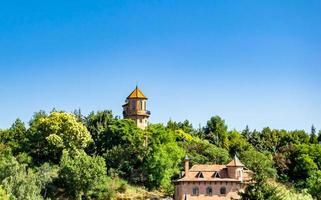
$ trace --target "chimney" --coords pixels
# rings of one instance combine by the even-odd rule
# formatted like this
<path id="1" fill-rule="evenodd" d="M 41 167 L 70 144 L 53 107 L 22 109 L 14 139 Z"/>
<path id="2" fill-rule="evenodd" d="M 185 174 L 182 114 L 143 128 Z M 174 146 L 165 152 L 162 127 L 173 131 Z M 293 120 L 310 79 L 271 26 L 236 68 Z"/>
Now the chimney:
<path id="1" fill-rule="evenodd" d="M 187 155 L 186 155 L 184 160 L 185 168 L 184 166 L 185 172 L 185 176 L 188 176 L 189 172 L 189 159 Z"/>

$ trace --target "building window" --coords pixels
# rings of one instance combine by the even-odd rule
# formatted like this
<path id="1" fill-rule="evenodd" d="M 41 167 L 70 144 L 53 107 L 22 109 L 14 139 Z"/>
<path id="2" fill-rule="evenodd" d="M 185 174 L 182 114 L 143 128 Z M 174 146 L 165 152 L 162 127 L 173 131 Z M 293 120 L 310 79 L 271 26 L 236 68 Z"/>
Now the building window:
<path id="1" fill-rule="evenodd" d="M 215 178 L 221 178 L 219 172 L 217 170 L 213 175 L 212 177 Z"/>
<path id="2" fill-rule="evenodd" d="M 204 178 L 203 173 L 202 172 L 198 172 L 196 176 L 198 178 Z"/>
<path id="3" fill-rule="evenodd" d="M 143 110 L 143 101 L 140 101 L 140 110 Z"/>
<path id="4" fill-rule="evenodd" d="M 142 119 L 139 120 L 141 124 L 143 121 Z"/>
<path id="5" fill-rule="evenodd" d="M 206 195 L 208 196 L 212 196 L 213 192 L 212 193 L 212 188 L 211 187 L 207 187 L 206 190 Z"/>
<path id="6" fill-rule="evenodd" d="M 136 100 L 134 100 L 131 102 L 132 110 L 136 110 Z"/>
<path id="7" fill-rule="evenodd" d="M 194 187 L 192 193 L 193 196 L 198 196 L 199 194 L 199 188 L 198 187 Z"/>
<path id="8" fill-rule="evenodd" d="M 223 194 L 221 195 L 226 194 L 226 188 L 225 187 L 221 187 L 220 190 L 220 194 Z"/>

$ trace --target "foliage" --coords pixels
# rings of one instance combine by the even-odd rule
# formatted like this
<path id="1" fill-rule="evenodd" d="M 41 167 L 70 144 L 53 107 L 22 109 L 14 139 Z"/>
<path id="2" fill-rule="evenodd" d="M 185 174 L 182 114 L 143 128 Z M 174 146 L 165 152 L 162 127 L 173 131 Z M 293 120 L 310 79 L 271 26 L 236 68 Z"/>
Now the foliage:
<path id="1" fill-rule="evenodd" d="M 211 143 L 219 147 L 227 149 L 228 147 L 228 143 L 227 126 L 225 123 L 225 121 L 218 116 L 214 116 L 208 121 L 206 126 L 204 129 L 204 135 L 205 139 L 209 140 Z"/>
<path id="2" fill-rule="evenodd" d="M 60 163 L 59 178 L 66 191 L 71 198 L 78 199 L 87 198 L 93 195 L 93 191 L 102 191 L 98 189 L 103 189 L 102 185 L 106 186 L 105 175 L 105 163 L 103 158 L 99 157 L 89 157 L 86 153 L 82 151 L 78 152 L 74 155 L 70 155 L 67 151 L 64 151 Z M 98 194 L 99 197 L 104 198 L 109 195 Z"/>
<path id="3" fill-rule="evenodd" d="M 242 135 L 235 130 L 234 130 L 230 132 L 229 131 L 228 138 L 229 142 L 228 144 L 229 148 L 229 152 L 231 156 L 233 156 L 241 153 L 242 152 L 247 151 L 253 148 L 252 145 L 250 145 Z"/>
<path id="4" fill-rule="evenodd" d="M 103 156 L 105 160 L 108 171 L 110 175 L 118 175 L 133 183 L 140 183 L 144 181 L 142 178 L 142 168 L 147 150 L 146 144 L 147 140 L 142 130 L 136 127 L 136 126 L 132 120 L 121 120 L 113 117 L 110 111 L 102 111 L 104 112 L 91 113 L 86 119 L 86 125 L 92 136 L 94 142 L 87 150 L 90 154 Z"/>
<path id="5" fill-rule="evenodd" d="M 314 171 L 314 172 L 307 180 L 307 186 L 309 193 L 315 197 L 316 199 L 321 200 L 321 172 L 319 169 L 318 171 Z"/>
<path id="6" fill-rule="evenodd" d="M 16 119 L 16 120 L 9 129 L 1 131 L 0 132 L 0 141 L 4 144 L 11 149 L 14 154 L 18 154 L 20 152 L 24 150 L 24 146 L 26 145 L 26 134 L 27 130 L 24 123 L 19 119 Z"/>
<path id="7" fill-rule="evenodd" d="M 89 145 L 92 141 L 90 134 L 84 125 L 76 120 L 76 118 L 74 115 L 63 112 L 53 112 L 48 116 L 44 113 L 36 113 L 33 120 L 30 123 L 30 127 L 28 132 L 29 141 L 28 142 L 30 155 L 33 157 L 37 164 L 39 164 L 47 161 L 51 161 L 57 163 L 59 160 L 63 149 L 70 150 L 79 150 L 83 149 Z"/>
<path id="8" fill-rule="evenodd" d="M 311 195 L 305 190 L 300 191 L 300 192 L 296 191 L 292 188 L 285 187 L 285 186 L 279 183 L 275 183 L 274 181 L 269 181 L 261 185 L 250 185 L 242 195 L 243 199 L 252 200 L 311 200 L 313 199 Z"/>
<path id="9" fill-rule="evenodd" d="M 184 156 L 184 151 L 180 148 L 176 142 L 176 137 L 174 131 L 168 131 L 164 126 L 160 125 L 153 125 L 148 127 L 147 133 L 148 135 L 148 151 L 146 160 L 143 171 L 147 176 L 147 188 L 156 188 L 161 187 L 167 191 L 169 191 L 172 189 L 171 184 L 171 179 L 173 175 L 179 173 L 179 165 L 181 161 Z"/>
<path id="10" fill-rule="evenodd" d="M 176 140 L 177 141 L 191 141 L 193 138 L 193 136 L 185 132 L 181 129 L 177 130 L 175 130 Z"/>
<path id="11" fill-rule="evenodd" d="M 253 179 L 258 184 L 262 184 L 260 183 L 264 182 L 269 178 L 274 178 L 276 174 L 276 170 L 273 166 L 273 161 L 271 155 L 266 155 L 262 153 L 258 152 L 254 150 L 250 150 L 241 153 L 242 162 L 250 169 L 255 172 Z"/>
<path id="12" fill-rule="evenodd" d="M 3 200 L 9 200 L 10 199 L 10 195 L 8 195 L 6 191 L 5 191 L 1 185 L 0 186 L 0 199 Z"/>
<path id="13" fill-rule="evenodd" d="M 181 130 L 186 133 L 189 134 L 196 134 L 197 131 L 193 128 L 192 124 L 187 120 L 186 120 L 183 122 L 176 122 L 171 120 L 169 121 L 168 122 L 166 126 L 167 129 L 174 131 Z"/>
<path id="14" fill-rule="evenodd" d="M 45 174 L 43 173 L 37 173 L 31 169 L 27 169 L 25 165 L 22 165 L 16 161 L 16 159 L 7 152 L 2 152 L 0 162 L 0 181 L 6 191 L 11 197 L 11 199 L 24 200 L 32 200 L 43 199 L 41 192 L 46 184 L 51 180 L 49 179 L 42 179 Z"/>
<path id="15" fill-rule="evenodd" d="M 166 126 L 159 124 L 150 124 L 145 131 L 137 128 L 134 121 L 113 116 L 112 111 L 93 112 L 84 117 L 79 109 L 72 114 L 55 110 L 48 114 L 42 111 L 35 113 L 28 127 L 18 118 L 9 129 L 0 130 L 0 198 L 21 199 L 111 199 L 118 193 L 122 193 L 128 190 L 127 182 L 154 190 L 160 190 L 170 195 L 173 191 L 172 181 L 178 177 L 183 166 L 182 162 L 185 155 L 189 156 L 191 164 L 226 164 L 235 154 L 254 173 L 253 182 L 242 195 L 244 198 L 251 199 L 311 199 L 305 192 L 298 193 L 294 190 L 307 191 L 316 199 L 320 199 L 321 159 L 321 131 L 317 134 L 316 128 L 312 125 L 310 133 L 300 130 L 286 131 L 266 127 L 261 130 L 250 130 L 248 126 L 241 132 L 234 130 L 229 130 L 223 119 L 218 116 L 211 117 L 207 122 L 206 126 L 196 130 L 188 120 L 181 122 L 169 121 Z M 284 182 L 290 188 L 285 188 L 279 185 L 270 184 L 270 179 Z"/>
<path id="16" fill-rule="evenodd" d="M 184 155 L 183 151 L 175 141 L 184 138 L 189 139 L 193 137 L 186 133 L 183 133 L 179 134 L 161 125 L 152 125 L 145 131 L 138 129 L 132 120 L 125 120 L 114 118 L 109 110 L 104 112 L 92 113 L 86 118 L 86 124 L 92 135 L 95 146 L 88 149 L 89 153 L 103 156 L 110 176 L 119 176 L 133 183 L 142 184 L 151 189 L 160 187 L 166 190 L 171 190 L 171 179 L 173 175 L 179 173 L 179 165 L 181 160 Z"/>
<path id="17" fill-rule="evenodd" d="M 225 164 L 230 160 L 228 151 L 222 148 L 220 148 L 210 143 L 206 140 L 203 140 L 196 137 L 194 137 L 191 141 L 185 142 L 180 142 L 179 145 L 183 147 L 185 150 L 190 159 L 191 165 L 196 164 L 212 164 L 213 162 L 217 164 Z"/>

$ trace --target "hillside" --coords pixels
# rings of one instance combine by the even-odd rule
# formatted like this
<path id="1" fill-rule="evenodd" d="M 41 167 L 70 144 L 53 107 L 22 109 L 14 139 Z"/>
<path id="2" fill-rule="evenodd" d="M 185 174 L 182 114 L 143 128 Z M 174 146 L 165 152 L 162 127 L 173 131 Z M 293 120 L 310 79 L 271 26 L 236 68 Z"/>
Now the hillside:
<path id="1" fill-rule="evenodd" d="M 172 181 L 178 178 L 183 168 L 182 162 L 186 154 L 190 159 L 190 164 L 225 164 L 236 154 L 244 165 L 254 172 L 253 181 L 241 196 L 245 199 L 311 199 L 311 195 L 316 199 L 321 199 L 321 144 L 321 132 L 317 133 L 313 126 L 310 134 L 300 130 L 291 131 L 272 129 L 267 127 L 260 131 L 256 130 L 250 130 L 247 126 L 243 131 L 229 130 L 224 120 L 217 116 L 210 118 L 205 126 L 195 130 L 188 120 L 181 122 L 169 121 L 166 125 L 160 124 L 149 124 L 145 130 L 138 128 L 132 120 L 115 117 L 110 111 L 93 112 L 87 116 L 83 116 L 80 112 L 70 113 L 59 111 L 47 113 L 41 111 L 36 113 L 26 126 L 19 118 L 8 128 L 0 131 L 0 194 L 2 199 L 10 198 L 20 200 L 31 199 L 35 200 L 48 199 L 144 199 L 156 197 L 172 197 L 174 189 Z"/>

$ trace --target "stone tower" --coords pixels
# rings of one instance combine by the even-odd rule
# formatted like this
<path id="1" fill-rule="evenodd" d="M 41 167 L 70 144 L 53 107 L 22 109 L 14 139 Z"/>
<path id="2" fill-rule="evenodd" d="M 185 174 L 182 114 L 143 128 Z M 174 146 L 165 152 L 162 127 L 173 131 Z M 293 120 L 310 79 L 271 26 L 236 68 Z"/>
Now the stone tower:
<path id="1" fill-rule="evenodd" d="M 130 119 L 134 120 L 138 128 L 145 129 L 148 124 L 148 119 L 150 115 L 150 110 L 149 112 L 146 108 L 147 101 L 148 99 L 137 86 L 136 86 L 135 90 L 128 96 L 123 107 L 123 117 L 126 119 Z"/>

